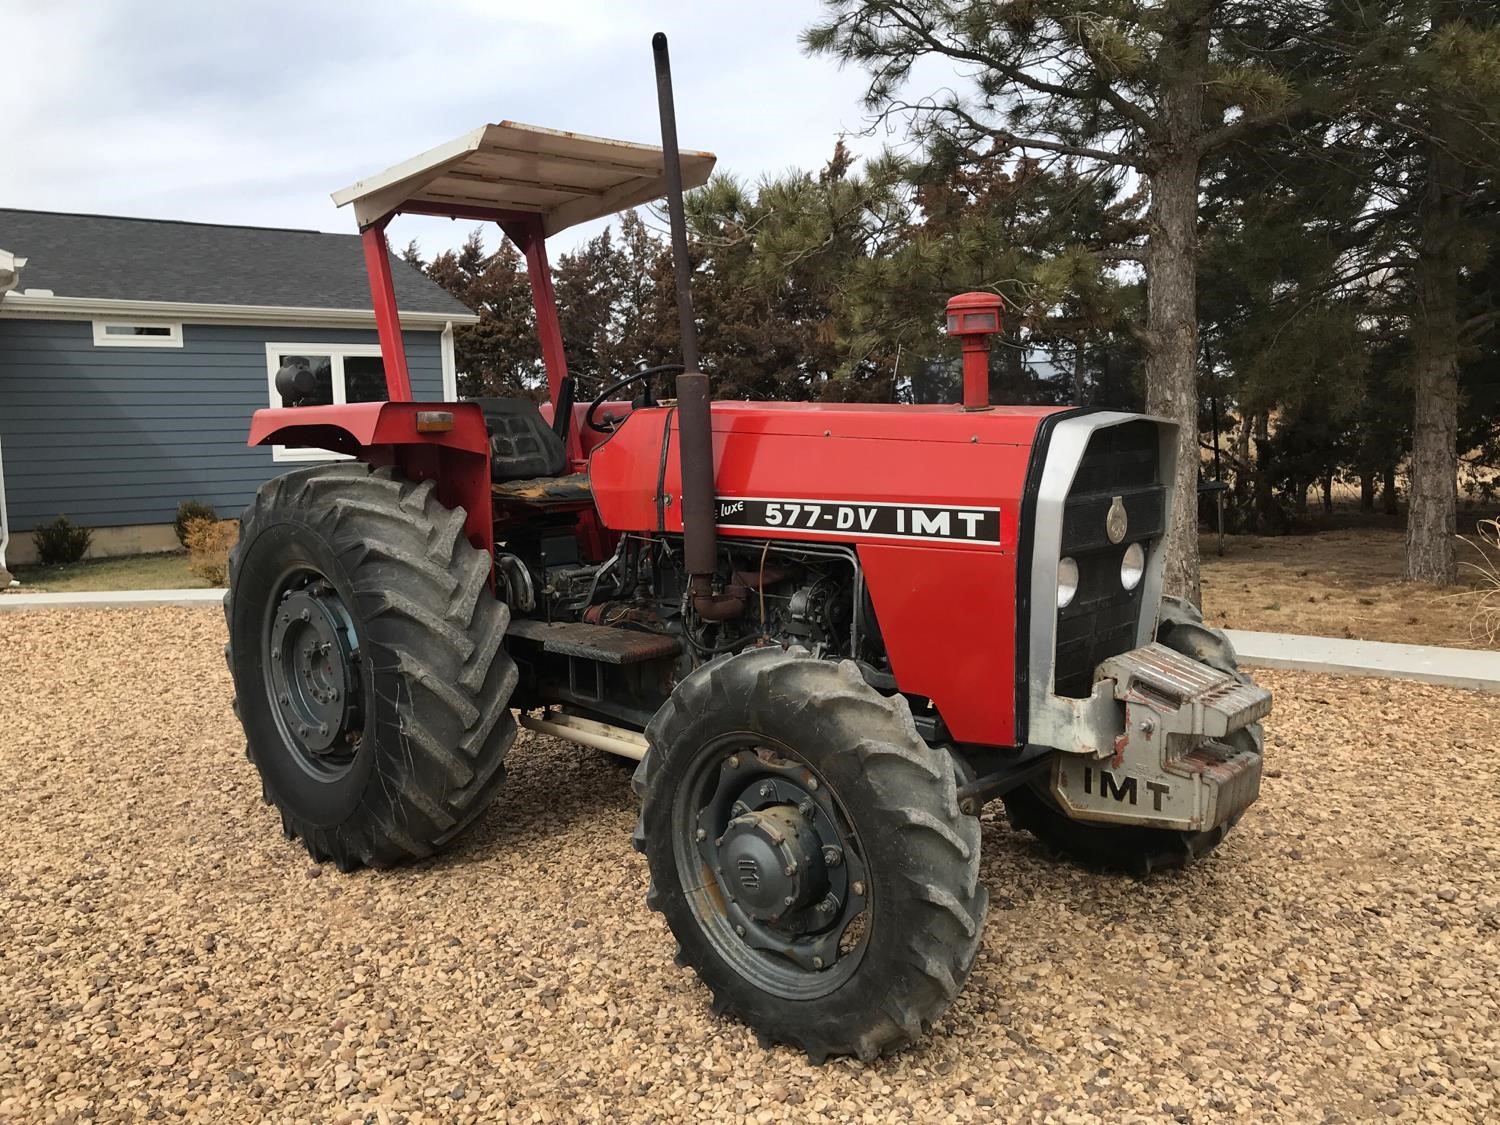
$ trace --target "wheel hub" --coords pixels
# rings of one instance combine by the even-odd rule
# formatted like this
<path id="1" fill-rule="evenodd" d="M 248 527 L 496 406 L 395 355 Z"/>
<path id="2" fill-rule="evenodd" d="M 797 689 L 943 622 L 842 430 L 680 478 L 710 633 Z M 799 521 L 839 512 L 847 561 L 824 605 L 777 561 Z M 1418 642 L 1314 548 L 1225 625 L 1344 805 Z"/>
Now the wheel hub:
<path id="1" fill-rule="evenodd" d="M 357 643 L 350 619 L 332 586 L 322 579 L 285 594 L 276 609 L 268 640 L 270 677 L 276 708 L 286 728 L 309 753 L 318 758 L 346 757 L 353 752 L 349 737 L 352 731 L 357 739 L 359 682 Z"/>
<path id="2" fill-rule="evenodd" d="M 821 843 L 811 825 L 794 806 L 781 805 L 740 815 L 728 823 L 719 850 L 724 877 L 735 889 L 735 896 L 749 916 L 761 922 L 777 923 L 784 914 L 806 908 L 826 885 Z"/>
<path id="3" fill-rule="evenodd" d="M 750 950 L 777 956 L 804 972 L 818 974 L 842 961 L 841 938 L 853 919 L 866 909 L 868 891 L 863 861 L 841 831 L 842 818 L 829 790 L 804 763 L 769 753 L 747 751 L 727 754 L 703 794 L 694 829 L 697 854 L 716 882 L 720 909 L 736 941 Z"/>

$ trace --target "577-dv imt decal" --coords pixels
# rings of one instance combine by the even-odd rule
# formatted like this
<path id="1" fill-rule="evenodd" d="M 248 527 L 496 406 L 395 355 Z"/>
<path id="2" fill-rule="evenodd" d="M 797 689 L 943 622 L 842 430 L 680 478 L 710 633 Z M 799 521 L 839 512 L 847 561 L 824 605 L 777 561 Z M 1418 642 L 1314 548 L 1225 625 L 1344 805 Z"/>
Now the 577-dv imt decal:
<path id="1" fill-rule="evenodd" d="M 876 538 L 1000 545 L 1000 509 L 996 507 L 902 504 L 880 502 L 724 497 L 717 501 L 718 526 L 760 531 L 768 529 L 807 532 L 817 537 Z"/>

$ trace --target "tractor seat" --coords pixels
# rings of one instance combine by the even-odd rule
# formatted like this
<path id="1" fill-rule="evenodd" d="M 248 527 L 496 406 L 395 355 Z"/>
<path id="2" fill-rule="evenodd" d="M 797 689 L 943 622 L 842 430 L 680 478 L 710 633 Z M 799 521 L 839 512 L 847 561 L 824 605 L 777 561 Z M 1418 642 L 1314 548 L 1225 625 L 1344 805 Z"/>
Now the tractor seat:
<path id="1" fill-rule="evenodd" d="M 558 504 L 591 500 L 591 485 L 588 473 L 580 472 L 571 474 L 504 481 L 497 481 L 492 484 L 492 492 L 495 497 L 535 504 Z"/>
<path id="2" fill-rule="evenodd" d="M 559 476 L 566 468 L 566 454 L 563 440 L 543 418 L 537 404 L 529 399 L 493 397 L 484 397 L 471 400 L 481 407 L 489 436 L 492 481 L 496 483 L 535 483 L 535 479 Z"/>

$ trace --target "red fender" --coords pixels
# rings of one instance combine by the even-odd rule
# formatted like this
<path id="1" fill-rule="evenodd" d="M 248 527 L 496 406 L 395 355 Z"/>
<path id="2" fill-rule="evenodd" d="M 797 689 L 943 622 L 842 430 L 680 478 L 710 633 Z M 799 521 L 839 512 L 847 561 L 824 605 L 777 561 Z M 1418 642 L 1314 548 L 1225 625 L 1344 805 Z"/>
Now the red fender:
<path id="1" fill-rule="evenodd" d="M 375 402 L 264 409 L 254 412 L 247 444 L 254 446 L 275 444 L 326 449 L 378 466 L 393 466 L 410 480 L 435 480 L 438 499 L 448 507 L 462 507 L 465 513 L 465 536 L 472 545 L 491 554 L 493 550 L 489 441 L 481 407 L 474 403 L 428 403 L 380 401 Z"/>

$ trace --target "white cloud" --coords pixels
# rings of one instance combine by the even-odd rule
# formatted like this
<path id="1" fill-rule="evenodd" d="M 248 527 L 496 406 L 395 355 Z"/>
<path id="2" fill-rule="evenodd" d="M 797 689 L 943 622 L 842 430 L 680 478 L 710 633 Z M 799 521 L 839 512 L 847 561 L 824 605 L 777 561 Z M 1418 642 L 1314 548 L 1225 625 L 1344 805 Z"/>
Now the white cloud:
<path id="1" fill-rule="evenodd" d="M 611 0 L 378 2 L 217 4 L 180 0 L 117 0 L 108 4 L 0 4 L 0 31 L 12 84 L 0 124 L 0 205 L 346 231 L 354 224 L 328 201 L 329 192 L 486 122 L 504 118 L 634 140 L 655 140 L 657 123 L 649 40 L 656 29 L 670 35 L 682 144 L 719 153 L 721 169 L 749 178 L 795 166 L 814 168 L 826 160 L 838 132 L 862 128 L 861 75 L 802 55 L 796 36 L 820 11 L 806 0 L 732 5 L 715 0 Z M 405 218 L 392 229 L 394 242 L 417 236 L 428 250 L 460 241 L 469 225 Z M 562 246 L 597 229 L 590 225 L 559 239 Z"/>

